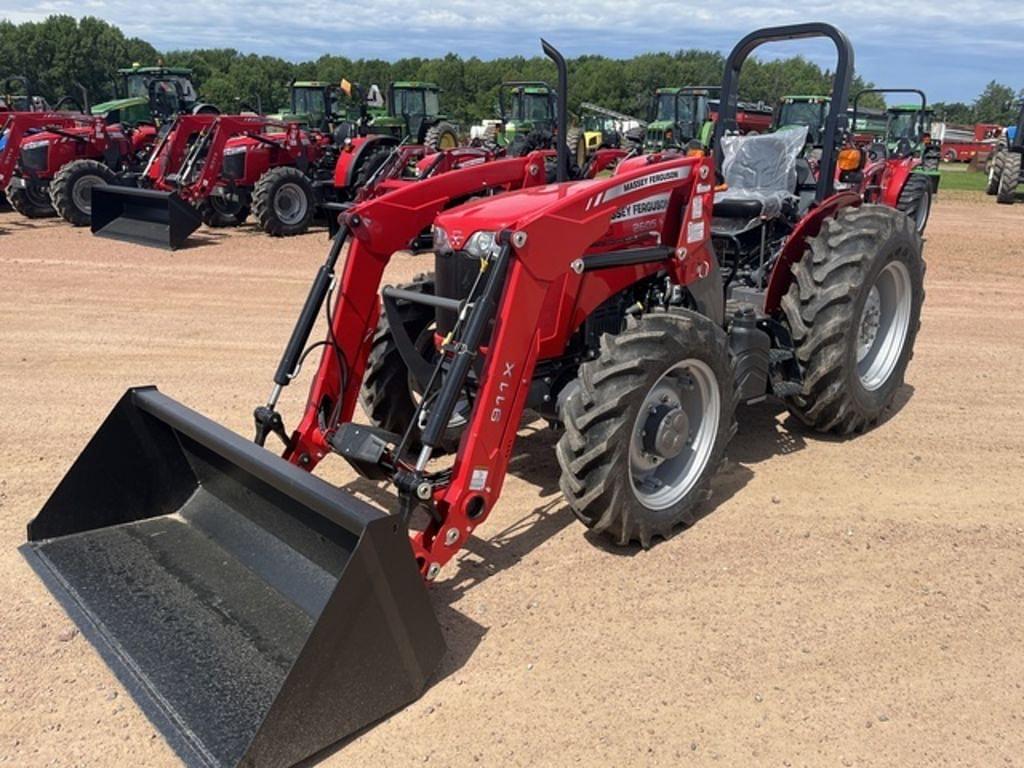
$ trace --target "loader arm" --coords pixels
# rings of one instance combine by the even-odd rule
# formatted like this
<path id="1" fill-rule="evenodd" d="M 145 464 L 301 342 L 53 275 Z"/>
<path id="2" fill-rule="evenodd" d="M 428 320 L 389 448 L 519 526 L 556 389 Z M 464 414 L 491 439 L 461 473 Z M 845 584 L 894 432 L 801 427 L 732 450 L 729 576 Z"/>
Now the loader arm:
<path id="1" fill-rule="evenodd" d="M 434 218 L 454 201 L 493 190 L 501 191 L 539 184 L 544 180 L 544 153 L 538 152 L 524 157 L 504 159 L 451 171 L 406 185 L 380 197 L 359 204 L 343 214 L 342 235 L 347 237 L 348 251 L 340 277 L 337 302 L 329 312 L 332 343 L 325 345 L 309 395 L 303 419 L 291 437 L 284 457 L 310 471 L 331 451 L 327 439 L 333 425 L 324 423 L 324 412 L 338 414 L 331 421 L 350 421 L 354 411 L 370 345 L 380 310 L 380 291 L 384 270 L 395 252 L 404 248 L 433 222 Z M 287 386 L 294 362 L 280 366 L 274 383 L 278 386 Z"/>

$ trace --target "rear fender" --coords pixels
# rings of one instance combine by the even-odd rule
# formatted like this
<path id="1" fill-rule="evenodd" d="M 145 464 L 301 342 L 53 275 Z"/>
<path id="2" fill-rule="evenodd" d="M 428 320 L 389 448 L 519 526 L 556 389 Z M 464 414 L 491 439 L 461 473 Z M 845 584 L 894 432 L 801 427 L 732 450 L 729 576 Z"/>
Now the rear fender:
<path id="1" fill-rule="evenodd" d="M 881 203 L 890 207 L 896 207 L 900 196 L 906 183 L 919 161 L 915 158 L 903 158 L 888 164 L 883 179 L 883 187 Z"/>
<path id="2" fill-rule="evenodd" d="M 772 315 L 780 310 L 782 298 L 788 290 L 793 280 L 792 266 L 803 257 L 808 239 L 817 235 L 824 220 L 835 216 L 839 210 L 849 206 L 858 206 L 863 202 L 858 193 L 851 191 L 842 191 L 826 199 L 803 218 L 790 235 L 770 275 L 764 309 L 767 314 Z"/>
<path id="3" fill-rule="evenodd" d="M 372 135 L 356 138 L 341 152 L 335 168 L 334 181 L 335 188 L 346 189 L 352 186 L 362 160 L 378 148 L 384 146 L 396 146 L 399 142 L 396 137 L 381 135 Z"/>

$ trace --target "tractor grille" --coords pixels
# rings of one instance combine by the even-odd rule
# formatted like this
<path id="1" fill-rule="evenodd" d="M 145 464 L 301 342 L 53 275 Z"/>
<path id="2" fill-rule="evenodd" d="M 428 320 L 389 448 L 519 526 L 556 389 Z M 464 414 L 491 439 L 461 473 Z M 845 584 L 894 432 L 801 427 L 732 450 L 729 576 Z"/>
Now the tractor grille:
<path id="1" fill-rule="evenodd" d="M 223 159 L 222 170 L 222 174 L 225 179 L 235 180 L 240 179 L 244 176 L 245 168 L 245 162 L 246 152 L 239 152 L 229 155 L 225 155 Z"/>
<path id="2" fill-rule="evenodd" d="M 435 292 L 437 296 L 460 300 L 466 298 L 480 270 L 480 261 L 461 251 L 453 252 L 435 253 Z M 456 312 L 437 308 L 436 313 L 437 332 L 444 334 L 452 329 L 457 318 Z"/>
<path id="3" fill-rule="evenodd" d="M 20 164 L 23 170 L 38 172 L 47 170 L 49 144 L 45 144 L 20 151 Z"/>

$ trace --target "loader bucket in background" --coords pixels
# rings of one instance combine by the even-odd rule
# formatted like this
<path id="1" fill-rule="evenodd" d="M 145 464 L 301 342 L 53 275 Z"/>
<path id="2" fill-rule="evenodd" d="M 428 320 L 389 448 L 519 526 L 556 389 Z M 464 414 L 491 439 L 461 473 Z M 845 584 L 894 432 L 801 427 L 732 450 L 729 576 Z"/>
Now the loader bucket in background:
<path id="1" fill-rule="evenodd" d="M 126 392 L 29 527 L 26 557 L 187 763 L 211 766 L 290 766 L 413 701 L 423 692 L 446 647 L 412 553 L 405 525 L 148 387 Z"/>
<path id="2" fill-rule="evenodd" d="M 191 205 L 172 192 L 105 185 L 96 185 L 91 192 L 91 232 L 96 235 L 148 246 L 174 250 L 182 246 L 188 238 L 202 223 L 200 215 Z"/>

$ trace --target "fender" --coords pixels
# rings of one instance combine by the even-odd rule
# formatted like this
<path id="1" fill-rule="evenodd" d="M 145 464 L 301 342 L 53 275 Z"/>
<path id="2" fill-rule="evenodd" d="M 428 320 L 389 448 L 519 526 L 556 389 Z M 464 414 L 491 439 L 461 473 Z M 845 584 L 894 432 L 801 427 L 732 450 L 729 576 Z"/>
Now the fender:
<path id="1" fill-rule="evenodd" d="M 396 137 L 385 135 L 370 135 L 353 139 L 348 147 L 342 151 L 335 167 L 334 180 L 334 187 L 341 189 L 347 189 L 354 184 L 357 171 L 363 159 L 376 149 L 382 146 L 396 146 L 400 142 Z"/>
<path id="2" fill-rule="evenodd" d="M 919 163 L 916 159 L 907 158 L 888 164 L 882 185 L 883 191 L 881 203 L 887 206 L 895 208 L 906 183 Z"/>
<path id="3" fill-rule="evenodd" d="M 857 192 L 846 190 L 827 198 L 804 217 L 790 235 L 771 273 L 766 294 L 764 311 L 771 316 L 780 310 L 782 298 L 788 290 L 793 280 L 792 265 L 801 259 L 804 254 L 807 240 L 817 235 L 824 220 L 834 216 L 843 208 L 850 206 L 859 206 L 863 201 Z"/>

